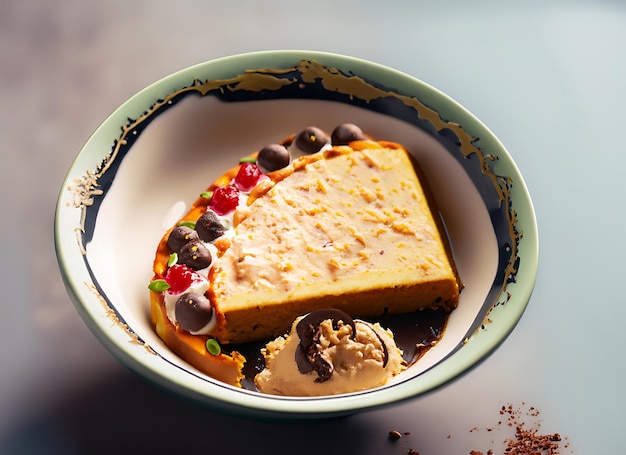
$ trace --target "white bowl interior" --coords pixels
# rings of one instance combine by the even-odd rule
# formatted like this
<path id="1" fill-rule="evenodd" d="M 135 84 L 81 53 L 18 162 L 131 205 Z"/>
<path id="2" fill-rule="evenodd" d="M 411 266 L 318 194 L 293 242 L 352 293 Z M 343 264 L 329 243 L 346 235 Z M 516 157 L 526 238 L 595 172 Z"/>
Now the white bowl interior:
<path id="1" fill-rule="evenodd" d="M 189 203 L 216 178 L 237 163 L 239 158 L 313 124 L 330 131 L 337 125 L 348 120 L 358 124 L 374 137 L 402 143 L 417 157 L 427 176 L 448 230 L 459 272 L 466 286 L 457 310 L 453 312 L 441 341 L 397 380 L 416 375 L 440 361 L 462 341 L 482 307 L 493 282 L 498 264 L 497 243 L 487 210 L 474 185 L 462 168 L 438 142 L 418 128 L 394 118 L 337 102 L 313 100 L 275 100 L 264 102 L 224 103 L 212 97 L 190 97 L 156 118 L 141 135 L 123 161 L 98 213 L 93 239 L 87 246 L 88 261 L 104 293 L 124 320 L 149 346 L 176 365 L 200 373 L 171 353 L 154 332 L 150 323 L 147 284 L 151 278 L 155 248 L 165 231 L 186 212 Z"/>

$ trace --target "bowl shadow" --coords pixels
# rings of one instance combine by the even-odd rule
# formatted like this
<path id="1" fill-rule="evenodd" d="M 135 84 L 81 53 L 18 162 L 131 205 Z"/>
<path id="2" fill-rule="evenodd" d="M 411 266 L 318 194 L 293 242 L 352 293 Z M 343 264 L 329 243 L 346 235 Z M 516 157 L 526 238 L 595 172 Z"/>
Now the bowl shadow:
<path id="1" fill-rule="evenodd" d="M 0 454 L 43 454 L 54 455 L 130 453 L 170 454 L 175 453 L 253 453 L 257 454 L 294 453 L 302 454 L 337 453 L 365 453 L 373 441 L 384 438 L 388 429 L 371 427 L 376 425 L 360 415 L 302 422 L 279 422 L 247 419 L 217 412 L 162 390 L 127 370 L 119 369 L 112 376 L 103 377 L 58 399 L 49 406 L 21 422 L 16 421 L 0 443 Z"/>

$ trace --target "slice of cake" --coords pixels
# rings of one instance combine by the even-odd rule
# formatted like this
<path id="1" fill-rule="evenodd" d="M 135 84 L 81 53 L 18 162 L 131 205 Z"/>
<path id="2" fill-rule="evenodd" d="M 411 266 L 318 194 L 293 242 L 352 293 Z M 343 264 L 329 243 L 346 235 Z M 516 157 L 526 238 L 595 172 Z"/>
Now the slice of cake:
<path id="1" fill-rule="evenodd" d="M 388 313 L 406 313 L 427 308 L 444 308 L 449 311 L 457 306 L 461 286 L 437 212 L 433 208 L 417 166 L 403 147 L 396 143 L 371 140 L 353 125 L 340 125 L 331 136 L 316 128 L 309 128 L 283 142 L 261 149 L 254 164 L 248 160 L 224 174 L 195 203 L 180 223 L 166 234 L 160 244 L 154 266 L 155 276 L 151 284 L 153 319 L 162 338 L 180 356 L 196 366 L 219 359 L 234 371 L 241 367 L 241 356 L 213 356 L 208 352 L 210 343 L 237 344 L 270 339 L 288 332 L 296 317 L 324 308 L 338 308 L 351 316 L 372 318 Z"/>
<path id="2" fill-rule="evenodd" d="M 238 223 L 227 247 L 216 261 L 211 273 L 210 298 L 221 320 L 213 334 L 224 343 L 237 343 L 268 338 L 286 332 L 296 317 L 321 308 L 338 308 L 353 316 L 369 317 L 390 313 L 400 313 L 441 306 L 451 309 L 457 305 L 459 290 L 458 281 L 436 222 L 407 152 L 397 144 L 360 141 L 299 159 L 272 178 L 273 185 L 263 185 L 264 192 L 237 214 Z"/>

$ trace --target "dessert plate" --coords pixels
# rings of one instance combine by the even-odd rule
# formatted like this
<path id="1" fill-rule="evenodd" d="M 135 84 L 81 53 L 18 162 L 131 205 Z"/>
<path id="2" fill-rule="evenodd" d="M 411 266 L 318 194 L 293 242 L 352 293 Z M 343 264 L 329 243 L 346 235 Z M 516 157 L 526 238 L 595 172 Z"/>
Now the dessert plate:
<path id="1" fill-rule="evenodd" d="M 240 55 L 203 63 L 166 77 L 137 94 L 106 119 L 85 144 L 69 171 L 57 203 L 55 233 L 58 261 L 68 292 L 86 323 L 97 337 L 121 362 L 153 381 L 173 391 L 225 411 L 254 416 L 326 417 L 347 414 L 419 396 L 444 384 L 476 365 L 497 347 L 515 327 L 529 300 L 536 277 L 538 246 L 536 222 L 530 197 L 515 163 L 497 138 L 474 116 L 449 97 L 415 78 L 370 62 L 332 54 L 298 51 L 276 51 Z M 385 386 L 363 392 L 329 397 L 277 397 L 232 387 L 203 375 L 173 354 L 154 332 L 150 319 L 147 285 L 151 278 L 155 248 L 164 233 L 182 214 L 202 189 L 246 155 L 313 124 L 328 131 L 343 122 L 357 123 L 370 137 L 402 143 L 420 162 L 445 223 L 460 275 L 465 285 L 458 308 L 451 314 L 442 340 L 414 365 Z"/>

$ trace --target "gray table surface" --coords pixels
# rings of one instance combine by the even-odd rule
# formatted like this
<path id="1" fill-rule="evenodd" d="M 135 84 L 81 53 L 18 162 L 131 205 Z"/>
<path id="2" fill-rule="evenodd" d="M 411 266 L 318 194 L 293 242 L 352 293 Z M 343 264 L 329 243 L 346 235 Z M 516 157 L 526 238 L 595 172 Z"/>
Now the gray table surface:
<path id="1" fill-rule="evenodd" d="M 0 321 L 0 454 L 147 453 L 319 453 L 400 454 L 466 454 L 474 451 L 501 453 L 512 431 L 498 410 L 510 403 L 539 434 L 561 433 L 560 454 L 624 454 L 625 308 L 622 286 L 626 250 L 623 233 L 626 105 L 626 8 L 623 2 L 398 1 L 394 2 L 321 0 L 306 7 L 297 2 L 131 1 L 85 2 L 81 0 L 34 1 L 6 0 L 0 3 L 0 235 L 2 310 Z M 540 267 L 534 294 L 517 328 L 496 352 L 471 372 L 432 394 L 397 406 L 329 421 L 291 424 L 253 421 L 219 414 L 155 388 L 120 365 L 94 338 L 76 312 L 62 285 L 53 247 L 53 211 L 64 175 L 84 141 L 105 117 L 139 89 L 178 69 L 220 56 L 265 49 L 305 49 L 335 52 L 368 59 L 402 70 L 446 92 L 483 120 L 508 148 L 524 176 L 536 208 L 540 237 Z M 394 443 L 386 438 L 391 428 L 407 434 Z"/>

